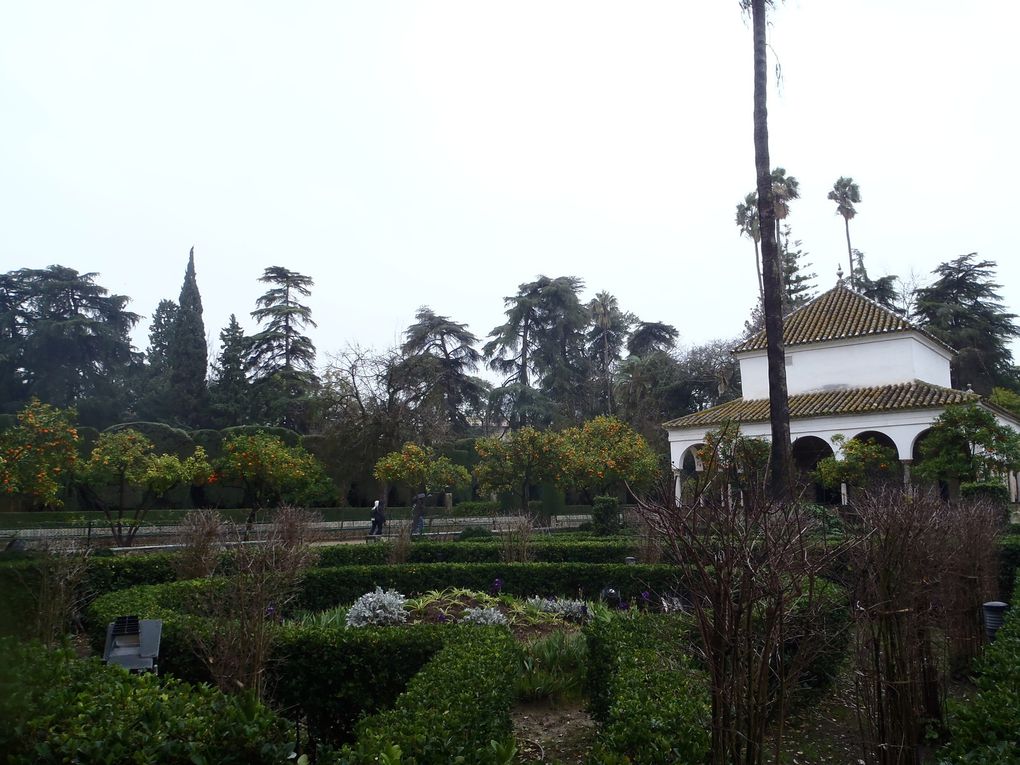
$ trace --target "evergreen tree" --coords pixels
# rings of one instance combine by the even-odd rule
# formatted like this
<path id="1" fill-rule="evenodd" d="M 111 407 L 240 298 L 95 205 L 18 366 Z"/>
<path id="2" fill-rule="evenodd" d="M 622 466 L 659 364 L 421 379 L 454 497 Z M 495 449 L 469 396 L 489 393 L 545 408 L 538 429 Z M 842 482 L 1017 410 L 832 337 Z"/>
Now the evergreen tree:
<path id="1" fill-rule="evenodd" d="M 273 286 L 257 300 L 256 308 L 250 315 L 265 327 L 249 339 L 247 362 L 253 387 L 255 418 L 260 422 L 283 425 L 302 430 L 306 427 L 308 397 L 318 381 L 314 371 L 315 349 L 310 339 L 302 333 L 305 328 L 317 326 L 311 317 L 311 309 L 299 300 L 311 294 L 312 278 L 279 266 L 265 268 L 260 281 Z"/>
<path id="2" fill-rule="evenodd" d="M 142 420 L 164 422 L 173 421 L 170 392 L 170 350 L 179 306 L 174 301 L 165 299 L 160 301 L 152 316 L 149 333 L 149 344 L 145 354 L 145 364 L 136 371 L 134 413 Z"/>
<path id="3" fill-rule="evenodd" d="M 674 346 L 678 337 L 678 331 L 674 326 L 660 322 L 651 322 L 637 321 L 627 340 L 627 349 L 630 356 L 642 357 L 655 352 L 669 352 Z"/>
<path id="4" fill-rule="evenodd" d="M 213 368 L 213 379 L 210 388 L 210 403 L 213 415 L 218 424 L 223 427 L 245 424 L 249 401 L 250 389 L 246 373 L 247 365 L 246 361 L 248 341 L 235 315 L 231 314 L 228 325 L 220 332 L 221 349 Z"/>
<path id="5" fill-rule="evenodd" d="M 995 263 L 987 260 L 975 262 L 976 252 L 939 265 L 934 272 L 939 278 L 929 287 L 918 290 L 916 297 L 916 317 L 923 327 L 959 352 L 952 362 L 952 381 L 955 388 L 973 387 L 976 392 L 987 394 L 997 385 L 1008 388 L 1017 388 L 1017 369 L 1013 366 L 1009 340 L 1020 336 L 1020 328 L 1014 322 L 1016 315 L 1006 311 L 998 291 L 1002 285 L 993 282 Z"/>
<path id="6" fill-rule="evenodd" d="M 25 394 L 60 407 L 77 406 L 82 425 L 110 424 L 121 416 L 127 404 L 127 380 L 138 359 L 132 350 L 128 333 L 140 317 L 126 310 L 129 297 L 112 294 L 95 282 L 96 273 L 80 273 L 68 267 L 56 265 L 43 269 L 23 269 L 8 275 L 21 283 L 24 330 L 20 362 Z"/>
<path id="7" fill-rule="evenodd" d="M 789 225 L 784 225 L 783 230 L 783 242 L 780 247 L 782 263 L 783 287 L 783 304 L 784 314 L 796 309 L 805 304 L 815 297 L 813 280 L 817 278 L 816 273 L 806 273 L 812 264 L 804 261 L 808 254 L 802 250 L 802 241 L 796 240 L 790 245 L 790 236 L 791 230 Z"/>
<path id="8" fill-rule="evenodd" d="M 865 267 L 863 253 L 855 249 L 853 253 L 856 260 L 856 266 L 854 270 L 854 282 L 856 290 L 866 297 L 889 309 L 902 314 L 901 297 L 896 286 L 897 278 L 894 274 L 881 277 L 876 280 L 871 280 Z"/>
<path id="9" fill-rule="evenodd" d="M 167 352 L 170 379 L 169 391 L 171 412 L 176 421 L 194 426 L 201 421 L 206 406 L 208 358 L 200 292 L 197 284 L 194 260 L 194 248 L 191 249 Z"/>
<path id="10" fill-rule="evenodd" d="M 415 315 L 416 321 L 405 332 L 405 341 L 401 350 L 405 357 L 403 363 L 405 367 L 413 367 L 413 373 L 425 378 L 430 386 L 426 402 L 432 402 L 441 413 L 441 419 L 452 435 L 463 435 L 470 429 L 469 414 L 483 410 L 483 402 L 488 390 L 488 384 L 470 373 L 476 370 L 483 357 L 475 348 L 478 339 L 463 325 L 422 306 Z"/>
<path id="11" fill-rule="evenodd" d="M 28 296 L 25 290 L 25 285 L 18 273 L 0 274 L 0 411 L 13 412 L 20 408 L 21 403 L 27 400 L 27 381 L 24 373 L 23 356 L 30 317 L 28 309 Z"/>

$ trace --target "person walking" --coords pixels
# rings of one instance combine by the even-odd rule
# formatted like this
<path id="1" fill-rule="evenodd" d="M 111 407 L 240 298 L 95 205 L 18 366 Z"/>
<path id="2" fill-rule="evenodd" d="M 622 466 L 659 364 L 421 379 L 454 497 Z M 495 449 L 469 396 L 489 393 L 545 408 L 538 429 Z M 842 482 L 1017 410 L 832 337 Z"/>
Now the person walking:
<path id="1" fill-rule="evenodd" d="M 384 506 L 377 499 L 372 507 L 371 518 L 372 524 L 370 532 L 370 536 L 381 536 L 383 532 L 383 528 L 386 520 L 384 512 Z"/>
<path id="2" fill-rule="evenodd" d="M 412 534 L 420 535 L 424 533 L 425 511 L 425 504 L 426 494 L 420 493 L 413 498 L 412 513 Z"/>

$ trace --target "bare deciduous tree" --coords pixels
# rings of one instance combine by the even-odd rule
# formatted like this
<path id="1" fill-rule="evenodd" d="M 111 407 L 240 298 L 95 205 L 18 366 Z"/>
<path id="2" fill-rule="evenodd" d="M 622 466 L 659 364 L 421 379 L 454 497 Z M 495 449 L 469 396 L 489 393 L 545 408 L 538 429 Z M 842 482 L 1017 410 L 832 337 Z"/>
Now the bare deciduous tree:
<path id="1" fill-rule="evenodd" d="M 678 579 L 696 619 L 704 661 L 711 677 L 713 765 L 760 765 L 764 759 L 766 727 L 772 721 L 777 760 L 787 706 L 807 666 L 832 643 L 823 607 L 833 588 L 820 578 L 836 551 L 827 547 L 821 527 L 799 502 L 772 500 L 765 491 L 769 446 L 763 442 L 738 437 L 734 428 L 713 436 L 700 456 L 706 470 L 686 486 L 681 499 L 675 496 L 671 486 L 663 486 L 655 497 L 639 498 L 639 511 L 662 538 L 670 557 L 678 563 Z"/>

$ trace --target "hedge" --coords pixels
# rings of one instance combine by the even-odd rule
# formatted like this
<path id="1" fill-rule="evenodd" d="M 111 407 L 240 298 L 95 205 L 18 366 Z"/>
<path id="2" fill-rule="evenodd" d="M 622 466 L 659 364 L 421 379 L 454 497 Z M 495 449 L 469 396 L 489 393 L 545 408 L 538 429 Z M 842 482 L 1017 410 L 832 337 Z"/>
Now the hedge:
<path id="1" fill-rule="evenodd" d="M 636 556 L 638 552 L 637 544 L 631 540 L 576 540 L 545 539 L 533 542 L 530 548 L 534 562 L 624 563 L 627 556 Z M 457 562 L 500 562 L 503 548 L 498 540 L 473 541 L 441 542 L 414 542 L 410 547 L 408 563 Z M 384 543 L 367 545 L 337 545 L 321 548 L 318 566 L 323 567 L 357 564 L 386 564 L 391 545 Z"/>
<path id="2" fill-rule="evenodd" d="M 357 746 L 345 748 L 345 760 L 353 765 L 367 765 L 381 761 L 382 756 L 399 748 L 403 761 L 423 765 L 445 765 L 456 762 L 499 765 L 510 762 L 509 756 L 513 749 L 510 712 L 514 701 L 513 682 L 519 663 L 520 649 L 506 628 L 459 625 L 446 630 L 446 644 L 411 682 L 392 709 L 363 720 L 357 727 Z"/>
<path id="3" fill-rule="evenodd" d="M 664 762 L 693 765 L 703 763 L 709 750 L 710 711 L 709 680 L 703 671 L 696 669 L 681 645 L 690 639 L 690 621 L 682 617 L 628 613 L 606 620 L 596 620 L 585 628 L 589 654 L 587 684 L 592 715 L 601 725 L 590 763 L 630 761 L 633 765 L 657 765 Z"/>
<path id="4" fill-rule="evenodd" d="M 320 740 L 339 742 L 350 739 L 355 723 L 365 714 L 373 714 L 392 705 L 411 679 L 442 648 L 452 631 L 444 625 L 417 625 L 412 627 L 357 628 L 353 629 L 319 627 L 283 627 L 273 650 L 273 661 L 270 668 L 270 685 L 274 699 L 288 716 L 304 718 L 313 737 Z"/>
<path id="5" fill-rule="evenodd" d="M 1020 644 L 1020 612 L 1016 607 L 1020 597 L 1020 580 L 1016 580 L 1013 596 L 1013 608 L 1007 613 L 1005 623 L 977 663 L 978 674 L 976 678 L 977 692 L 966 701 L 950 701 L 949 727 L 951 739 L 940 755 L 939 763 L 959 765 L 1015 765 L 1020 762 Z"/>
<path id="6" fill-rule="evenodd" d="M 377 587 L 394 588 L 407 595 L 454 587 L 485 591 L 497 589 L 504 593 L 520 596 L 543 595 L 596 599 L 604 588 L 613 587 L 626 601 L 635 598 L 645 591 L 660 594 L 671 592 L 675 586 L 677 572 L 674 566 L 580 563 L 434 563 L 375 566 L 348 566 L 314 569 L 307 572 L 295 607 L 306 611 L 319 611 L 353 602 L 357 597 Z"/>
<path id="7" fill-rule="evenodd" d="M 473 645 L 467 638 L 485 629 L 468 625 L 419 625 L 403 628 L 369 628 L 349 629 L 287 624 L 279 628 L 269 665 L 269 688 L 272 701 L 289 716 L 306 720 L 313 738 L 335 744 L 350 740 L 357 720 L 391 706 L 418 671 L 450 642 Z M 87 612 L 91 640 L 97 651 L 104 644 L 105 626 L 118 615 L 131 614 L 164 621 L 159 660 L 160 669 L 188 681 L 206 681 L 210 676 L 196 653 L 194 633 L 215 628 L 211 621 L 196 615 L 209 589 L 217 586 L 217 580 L 196 580 L 159 585 L 143 586 L 107 594 L 92 603 Z M 469 674 L 460 679 L 468 690 L 451 688 L 446 692 L 483 697 L 490 692 L 478 676 Z M 443 740 L 467 734 L 438 731 Z M 431 677 L 445 676 L 446 670 L 435 669 Z M 506 673 L 512 673 L 517 664 L 509 660 Z M 413 739 L 421 731 L 404 733 Z M 500 687 L 510 688 L 512 684 L 508 679 Z M 477 720 L 469 719 L 470 725 L 478 727 Z M 451 716 L 451 724 L 461 725 Z M 379 743 L 374 734 L 368 738 Z"/>
<path id="8" fill-rule="evenodd" d="M 289 725 L 249 696 L 227 696 L 207 686 L 192 686 L 171 678 L 161 678 L 152 674 L 131 675 L 119 667 L 102 665 L 97 659 L 78 660 L 71 650 L 50 651 L 41 646 L 0 639 L 0 714 L 0 750 L 11 765 L 36 765 L 48 763 L 145 763 L 177 765 L 211 762 L 226 764 L 282 764 L 290 761 L 295 746 L 288 741 Z"/>

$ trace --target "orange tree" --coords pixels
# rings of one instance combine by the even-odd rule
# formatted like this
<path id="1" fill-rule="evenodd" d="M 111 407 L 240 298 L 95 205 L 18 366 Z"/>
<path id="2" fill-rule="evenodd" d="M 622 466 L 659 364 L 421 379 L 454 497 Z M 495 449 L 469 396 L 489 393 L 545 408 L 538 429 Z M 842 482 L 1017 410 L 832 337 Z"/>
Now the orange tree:
<path id="1" fill-rule="evenodd" d="M 475 475 L 482 491 L 519 496 L 521 511 L 527 511 L 529 487 L 546 481 L 559 482 L 563 480 L 562 463 L 562 438 L 560 434 L 548 431 L 540 431 L 528 426 L 512 432 L 502 438 L 479 438 L 474 446 L 481 459 L 475 469 Z"/>
<path id="2" fill-rule="evenodd" d="M 583 490 L 590 495 L 600 495 L 624 484 L 636 490 L 649 486 L 661 472 L 660 460 L 644 438 L 623 422 L 613 417 L 600 416 L 586 422 L 582 426 L 568 429 L 562 432 L 562 468 L 563 482 Z"/>
<path id="3" fill-rule="evenodd" d="M 136 430 L 126 429 L 118 431 L 102 433 L 88 458 L 77 472 L 78 481 L 105 514 L 115 541 L 118 545 L 130 546 L 148 509 L 175 487 L 182 484 L 201 485 L 209 480 L 212 471 L 202 447 L 197 447 L 192 455 L 184 459 L 172 454 L 155 454 L 153 442 Z M 130 503 L 128 492 L 142 491 L 141 501 Z M 127 504 L 135 504 L 133 512 L 127 516 Z M 110 501 L 111 493 L 115 493 L 116 500 Z"/>
<path id="4" fill-rule="evenodd" d="M 900 474 L 900 464 L 896 451 L 873 440 L 848 439 L 840 433 L 832 437 L 834 442 L 842 445 L 840 458 L 832 456 L 821 459 L 816 468 L 816 476 L 821 483 L 828 488 L 839 488 L 842 483 L 852 487 L 863 487 L 897 478 Z"/>
<path id="5" fill-rule="evenodd" d="M 46 507 L 57 507 L 63 504 L 60 494 L 71 474 L 77 459 L 76 447 L 78 435 L 74 425 L 76 414 L 74 409 L 60 409 L 33 398 L 17 416 L 18 425 L 0 433 L 0 493 L 30 497 L 34 504 Z"/>
<path id="6" fill-rule="evenodd" d="M 289 447 L 277 436 L 259 432 L 254 434 L 238 434 L 223 442 L 223 454 L 217 464 L 213 480 L 226 479 L 241 482 L 245 489 L 245 500 L 251 509 L 248 522 L 253 522 L 257 509 L 285 502 L 304 504 L 318 503 L 332 498 L 334 492 L 332 484 L 317 458 L 300 446 Z"/>
<path id="7" fill-rule="evenodd" d="M 464 467 L 454 464 L 445 456 L 436 456 L 433 449 L 409 442 L 404 444 L 401 450 L 389 453 L 377 461 L 374 470 L 374 478 L 389 483 L 400 483 L 411 487 L 413 491 L 421 491 L 428 493 L 444 490 L 450 487 L 463 487 L 470 483 L 470 474 Z"/>

